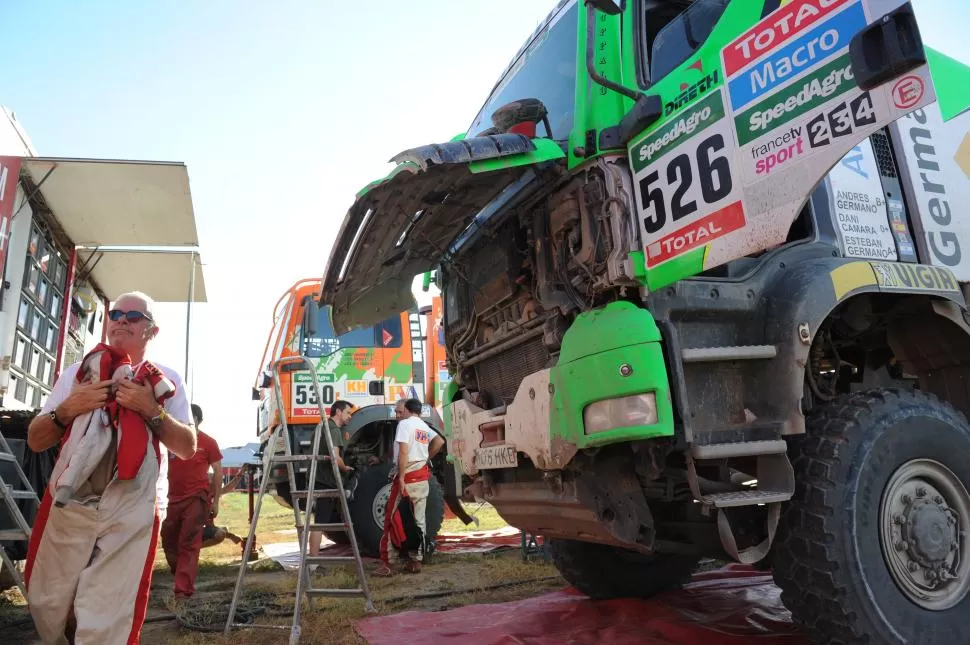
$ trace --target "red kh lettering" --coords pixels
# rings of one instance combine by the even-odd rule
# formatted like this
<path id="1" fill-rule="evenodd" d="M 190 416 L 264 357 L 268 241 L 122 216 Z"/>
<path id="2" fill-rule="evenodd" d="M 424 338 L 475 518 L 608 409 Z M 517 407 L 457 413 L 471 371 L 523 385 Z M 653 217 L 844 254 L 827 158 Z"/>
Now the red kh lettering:
<path id="1" fill-rule="evenodd" d="M 766 53 L 776 48 L 795 35 L 808 29 L 841 6 L 851 3 L 855 0 L 798 0 L 774 12 L 723 49 L 725 74 L 729 77 Z"/>
<path id="2" fill-rule="evenodd" d="M 652 267 L 657 265 L 741 228 L 745 227 L 745 220 L 742 202 L 738 201 L 670 234 L 658 241 L 649 245 L 647 249 L 648 256 L 647 266 Z"/>

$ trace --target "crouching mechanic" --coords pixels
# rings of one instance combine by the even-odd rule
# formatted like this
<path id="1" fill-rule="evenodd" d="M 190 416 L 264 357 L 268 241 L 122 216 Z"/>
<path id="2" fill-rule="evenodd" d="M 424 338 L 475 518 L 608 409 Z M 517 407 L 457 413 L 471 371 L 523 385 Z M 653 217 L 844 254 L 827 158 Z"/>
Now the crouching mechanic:
<path id="1" fill-rule="evenodd" d="M 391 559 L 398 549 L 407 560 L 407 571 L 414 573 L 420 572 L 427 532 L 426 519 L 426 505 L 430 487 L 429 481 L 431 476 L 429 462 L 440 450 L 444 443 L 443 438 L 435 432 L 421 419 L 422 403 L 416 398 L 397 402 L 395 411 L 398 421 L 395 438 L 394 463 L 390 476 L 393 481 L 385 512 L 384 529 L 380 543 L 381 564 L 374 573 L 380 577 L 392 576 Z M 406 519 L 416 525 L 418 538 L 415 550 L 408 549 L 407 530 L 403 523 Z M 410 505 L 411 513 L 401 514 L 399 507 L 402 502 Z"/>
<path id="2" fill-rule="evenodd" d="M 145 361 L 146 346 L 160 331 L 152 315 L 152 300 L 139 292 L 121 295 L 108 313 L 107 334 L 109 345 L 100 344 L 79 362 L 64 369 L 45 405 L 29 426 L 27 443 L 33 451 L 43 451 L 60 442 L 61 449 L 39 509 L 28 546 L 25 574 L 29 607 L 41 640 L 48 645 L 138 643 L 146 612 L 159 523 L 157 503 L 158 489 L 164 490 L 160 469 L 169 451 L 185 459 L 195 452 L 196 440 L 182 378 L 173 369 Z"/>
<path id="3" fill-rule="evenodd" d="M 173 455 L 169 462 L 169 499 L 167 516 L 161 528 L 162 545 L 168 565 L 174 576 L 174 600 L 184 600 L 190 598 L 195 592 L 199 555 L 202 547 L 204 526 L 218 515 L 221 492 L 221 466 L 222 454 L 216 441 L 198 427 L 202 421 L 202 409 L 196 404 L 191 404 L 197 435 L 197 451 L 187 460 Z M 209 476 L 210 465 L 214 472 L 211 480 Z"/>

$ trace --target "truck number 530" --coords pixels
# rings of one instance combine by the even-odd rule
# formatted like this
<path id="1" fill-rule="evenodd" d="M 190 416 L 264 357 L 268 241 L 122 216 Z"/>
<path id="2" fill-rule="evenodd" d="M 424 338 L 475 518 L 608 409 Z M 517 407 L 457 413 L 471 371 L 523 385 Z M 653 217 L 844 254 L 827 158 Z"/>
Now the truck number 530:
<path id="1" fill-rule="evenodd" d="M 312 385 L 313 384 L 295 384 L 295 395 L 294 400 L 296 405 L 303 406 L 310 405 L 314 406 L 319 405 L 317 394 Z M 331 405 L 334 401 L 334 389 L 332 385 L 323 385 L 321 391 L 324 405 Z"/>

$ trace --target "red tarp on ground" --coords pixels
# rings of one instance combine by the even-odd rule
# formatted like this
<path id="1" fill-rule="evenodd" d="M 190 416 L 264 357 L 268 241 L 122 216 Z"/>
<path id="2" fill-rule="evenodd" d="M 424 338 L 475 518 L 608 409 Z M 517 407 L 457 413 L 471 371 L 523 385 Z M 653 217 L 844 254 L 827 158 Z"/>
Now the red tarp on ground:
<path id="1" fill-rule="evenodd" d="M 408 612 L 360 620 L 356 629 L 372 645 L 400 645 L 403 634 L 412 634 L 414 641 L 439 645 L 598 645 L 604 643 L 615 645 L 750 645 L 808 645 L 806 640 L 798 634 L 780 600 L 780 592 L 768 574 L 740 565 L 730 565 L 722 569 L 696 575 L 693 581 L 682 589 L 664 594 L 648 601 L 628 599 L 593 601 L 571 589 L 514 602 L 489 605 L 476 605 L 440 612 Z"/>

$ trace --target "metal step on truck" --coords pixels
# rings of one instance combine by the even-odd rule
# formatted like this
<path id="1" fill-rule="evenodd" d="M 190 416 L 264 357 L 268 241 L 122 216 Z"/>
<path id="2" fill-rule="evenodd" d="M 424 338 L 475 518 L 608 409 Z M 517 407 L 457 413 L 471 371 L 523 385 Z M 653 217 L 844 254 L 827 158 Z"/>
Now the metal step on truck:
<path id="1" fill-rule="evenodd" d="M 563 0 L 525 43 L 464 132 L 448 141 L 398 153 L 391 173 L 361 190 L 343 222 L 323 277 L 320 307 L 329 307 L 335 334 L 376 324 L 409 302 L 413 275 L 435 268 L 442 299 L 445 348 L 451 379 L 442 404 L 450 461 L 461 470 L 461 495 L 490 502 L 511 525 L 549 538 L 553 559 L 565 578 L 591 597 L 648 596 L 678 585 L 706 555 L 771 569 L 795 621 L 813 644 L 970 642 L 970 425 L 970 315 L 967 304 L 970 269 L 970 146 L 966 67 L 930 45 L 926 16 L 935 3 L 891 0 Z"/>
<path id="2" fill-rule="evenodd" d="M 282 295 L 274 309 L 273 325 L 268 336 L 252 395 L 258 404 L 257 431 L 263 454 L 273 431 L 284 423 L 293 455 L 311 454 L 313 432 L 319 421 L 319 399 L 327 411 L 338 400 L 348 400 L 355 408 L 351 421 L 341 430 L 344 445 L 341 452 L 344 462 L 355 470 L 345 478 L 344 487 L 354 492 L 348 503 L 359 547 L 366 554 L 377 556 L 384 523 L 385 508 L 391 485 L 388 477 L 393 461 L 393 438 L 396 425 L 394 406 L 399 399 L 416 398 L 426 403 L 421 417 L 439 434 L 444 430 L 439 408 L 433 405 L 437 390 L 446 386 L 450 378 L 443 364 L 444 348 L 438 341 L 440 326 L 440 299 L 435 297 L 429 307 L 393 313 L 376 324 L 341 334 L 333 333 L 328 310 L 317 307 L 321 280 L 305 279 L 294 284 Z M 445 451 L 435 458 L 427 511 L 428 542 L 432 546 L 444 517 L 445 505 L 465 521 L 472 521 L 460 505 L 457 494 L 445 495 L 445 487 L 457 491 L 455 467 L 447 468 Z M 291 509 L 293 501 L 286 465 L 279 465 L 269 475 L 275 499 Z M 273 365 L 280 359 L 304 356 L 316 367 L 319 391 L 314 391 L 311 374 L 297 362 L 285 362 L 274 376 Z M 300 464 L 295 473 L 297 491 L 306 491 L 308 464 Z M 347 533 L 340 531 L 326 534 L 329 539 L 339 543 L 347 542 Z M 317 491 L 324 486 L 329 467 L 318 469 Z M 278 387 L 285 406 L 280 410 L 274 393 Z M 280 443 L 274 450 L 281 454 L 286 448 Z"/>

